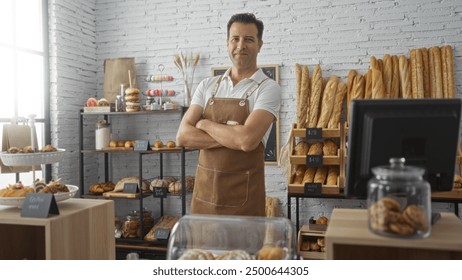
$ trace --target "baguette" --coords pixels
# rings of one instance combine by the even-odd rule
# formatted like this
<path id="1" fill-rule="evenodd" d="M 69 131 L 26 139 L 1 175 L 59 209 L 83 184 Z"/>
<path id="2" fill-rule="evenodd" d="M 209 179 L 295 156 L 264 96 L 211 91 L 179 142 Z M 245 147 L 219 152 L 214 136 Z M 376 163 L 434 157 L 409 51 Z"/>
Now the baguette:
<path id="1" fill-rule="evenodd" d="M 377 66 L 380 71 L 381 71 L 381 72 L 383 76 L 383 60 L 381 59 L 377 59 Z M 383 81 L 383 77 L 382 75 L 382 79 Z"/>
<path id="2" fill-rule="evenodd" d="M 324 166 L 320 168 L 317 168 L 313 182 L 315 183 L 319 183 L 324 184 L 324 181 L 325 183 L 327 177 L 328 167 L 326 166 Z"/>
<path id="3" fill-rule="evenodd" d="M 417 98 L 418 85 L 417 70 L 417 64 L 416 51 L 414 48 L 410 53 L 410 62 L 411 76 L 412 94 L 412 98 Z"/>
<path id="4" fill-rule="evenodd" d="M 318 128 L 327 128 L 327 125 L 332 113 L 334 105 L 336 92 L 338 86 L 339 78 L 333 74 L 327 83 L 323 93 L 320 116 L 317 125 Z"/>
<path id="5" fill-rule="evenodd" d="M 408 99 L 412 98 L 412 93 L 411 86 L 412 88 L 411 79 L 411 74 L 409 70 L 409 65 L 408 60 L 405 55 L 401 55 L 399 59 L 399 70 L 401 89 L 401 94 L 402 98 Z"/>
<path id="6" fill-rule="evenodd" d="M 364 98 L 367 99 L 371 99 L 372 97 L 372 71 L 370 68 L 367 73 L 364 75 L 365 79 L 365 93 Z"/>
<path id="7" fill-rule="evenodd" d="M 300 64 L 296 63 L 295 65 L 296 81 L 296 91 L 297 109 L 296 113 L 297 115 L 297 123 L 298 125 L 298 120 L 300 116 L 301 112 L 301 104 L 302 106 L 301 97 L 301 92 L 302 74 L 302 67 Z"/>
<path id="8" fill-rule="evenodd" d="M 415 52 L 416 61 L 417 87 L 417 94 L 416 98 L 424 98 L 424 91 L 423 72 L 423 64 L 422 53 L 420 49 L 416 49 Z"/>
<path id="9" fill-rule="evenodd" d="M 381 99 L 385 98 L 384 85 L 383 86 L 382 74 L 380 70 L 376 68 L 372 68 L 372 98 L 375 99 Z"/>
<path id="10" fill-rule="evenodd" d="M 301 141 L 297 143 L 294 149 L 294 155 L 307 155 L 309 149 L 309 145 L 306 141 L 302 140 Z"/>
<path id="11" fill-rule="evenodd" d="M 323 148 L 322 148 L 324 157 L 325 156 L 336 156 L 338 153 L 338 146 L 334 141 L 330 139 L 326 139 L 323 143 Z"/>
<path id="12" fill-rule="evenodd" d="M 339 128 L 340 120 L 345 97 L 347 91 L 347 87 L 344 83 L 340 82 L 338 85 L 335 98 L 335 102 L 332 114 L 329 120 L 327 127 L 335 129 Z"/>
<path id="13" fill-rule="evenodd" d="M 308 117 L 307 128 L 315 128 L 318 121 L 318 118 L 320 107 L 322 95 L 322 80 L 323 80 L 320 66 L 319 64 L 315 66 L 313 73 L 311 85 L 311 90 L 310 103 L 309 107 L 310 113 Z"/>
<path id="14" fill-rule="evenodd" d="M 307 183 L 313 183 L 317 168 L 315 167 L 307 167 L 305 171 L 302 183 L 304 184 Z"/>
<path id="15" fill-rule="evenodd" d="M 438 47 L 433 47 L 431 48 L 430 49 L 432 57 L 433 55 L 434 65 L 435 85 L 435 91 L 434 89 L 435 94 L 434 98 L 443 98 L 443 88 L 442 65 L 440 48 Z"/>
<path id="16" fill-rule="evenodd" d="M 300 128 L 305 128 L 306 126 L 307 115 L 309 106 L 310 92 L 310 86 L 309 73 L 308 66 L 306 65 L 302 65 L 302 77 L 301 86 L 300 99 L 299 99 L 301 103 L 300 108 L 300 114 L 297 121 L 297 127 Z"/>
<path id="17" fill-rule="evenodd" d="M 397 56 L 395 55 L 394 54 L 391 58 L 392 62 L 392 78 L 391 87 L 390 98 L 395 98 L 393 99 L 399 98 L 400 94 L 399 93 L 400 89 L 399 88 L 399 60 Z"/>
<path id="18" fill-rule="evenodd" d="M 293 184 L 301 184 L 303 180 L 304 175 L 306 167 L 305 165 L 298 165 L 295 172 L 294 177 Z"/>
<path id="19" fill-rule="evenodd" d="M 354 78 L 357 74 L 357 71 L 352 69 L 352 70 L 349 71 L 347 78 L 347 121 L 349 121 L 350 104 L 353 84 L 354 80 Z"/>
<path id="20" fill-rule="evenodd" d="M 436 98 L 436 79 L 435 66 L 435 62 L 432 48 L 429 48 L 428 51 L 428 68 L 429 84 L 429 94 L 430 98 Z"/>
<path id="21" fill-rule="evenodd" d="M 426 48 L 421 48 L 420 50 L 422 58 L 423 70 L 422 72 L 423 76 L 423 94 L 424 98 L 430 98 L 430 94 L 429 83 L 430 80 L 429 75 L 429 67 L 428 52 Z"/>
<path id="22" fill-rule="evenodd" d="M 370 59 L 370 68 L 372 69 L 374 68 L 379 69 L 378 63 L 376 58 L 375 56 L 371 56 Z"/>
<path id="23" fill-rule="evenodd" d="M 326 185 L 337 185 L 337 182 L 339 174 L 339 167 L 337 166 L 330 166 L 328 170 L 327 180 L 326 181 Z"/>
<path id="24" fill-rule="evenodd" d="M 448 82 L 447 84 L 448 78 L 448 70 L 446 56 L 446 50 L 443 45 L 443 47 L 440 47 L 440 53 L 442 69 L 442 84 L 443 94 L 443 98 L 448 98 L 449 95 L 448 90 Z"/>
<path id="25" fill-rule="evenodd" d="M 352 99 L 364 99 L 365 83 L 364 77 L 361 75 L 356 75 L 354 79 L 352 94 Z"/>
<path id="26" fill-rule="evenodd" d="M 385 92 L 386 98 L 391 98 L 392 77 L 393 71 L 392 60 L 390 55 L 386 54 L 383 59 L 383 81 L 385 89 Z"/>
<path id="27" fill-rule="evenodd" d="M 445 48 L 445 57 L 447 73 L 447 82 L 446 80 L 447 88 L 447 98 L 454 98 L 455 96 L 455 85 L 454 74 L 455 76 L 454 69 L 454 59 L 452 47 L 449 45 L 443 47 L 444 50 Z"/>

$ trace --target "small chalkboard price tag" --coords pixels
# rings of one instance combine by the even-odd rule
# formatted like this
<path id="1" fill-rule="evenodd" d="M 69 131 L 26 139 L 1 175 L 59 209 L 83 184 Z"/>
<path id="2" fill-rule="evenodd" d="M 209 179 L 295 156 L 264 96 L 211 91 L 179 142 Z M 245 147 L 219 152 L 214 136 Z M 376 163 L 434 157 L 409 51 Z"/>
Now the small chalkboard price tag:
<path id="1" fill-rule="evenodd" d="M 305 183 L 304 188 L 304 194 L 305 196 L 316 197 L 321 197 L 322 193 L 322 184 L 320 183 Z"/>
<path id="2" fill-rule="evenodd" d="M 168 189 L 164 187 L 154 187 L 153 190 L 153 197 L 161 198 L 165 198 L 167 197 L 167 193 Z"/>
<path id="3" fill-rule="evenodd" d="M 322 167 L 323 165 L 323 156 L 321 155 L 307 155 L 306 160 L 306 165 L 310 167 Z"/>
<path id="4" fill-rule="evenodd" d="M 157 228 L 153 234 L 155 238 L 159 240 L 166 240 L 168 239 L 170 234 L 170 230 L 165 228 Z"/>
<path id="5" fill-rule="evenodd" d="M 21 217 L 47 218 L 51 214 L 59 215 L 59 211 L 54 195 L 49 193 L 28 193 L 24 199 L 21 211 Z"/>
<path id="6" fill-rule="evenodd" d="M 322 128 L 307 128 L 306 131 L 306 139 L 309 140 L 321 140 L 322 138 Z"/>
<path id="7" fill-rule="evenodd" d="M 138 184 L 136 183 L 126 183 L 124 184 L 123 193 L 138 193 Z"/>
<path id="8" fill-rule="evenodd" d="M 151 148 L 148 140 L 136 140 L 134 146 L 134 151 L 144 151 L 151 150 Z"/>

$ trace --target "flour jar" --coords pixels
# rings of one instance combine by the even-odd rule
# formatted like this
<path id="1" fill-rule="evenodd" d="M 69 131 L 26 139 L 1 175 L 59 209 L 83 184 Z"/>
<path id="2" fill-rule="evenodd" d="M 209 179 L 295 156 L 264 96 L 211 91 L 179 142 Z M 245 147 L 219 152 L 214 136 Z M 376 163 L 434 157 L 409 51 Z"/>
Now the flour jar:
<path id="1" fill-rule="evenodd" d="M 96 122 L 95 135 L 95 148 L 96 150 L 100 150 L 104 148 L 109 146 L 110 138 L 110 124 L 107 123 L 106 120 L 100 120 Z"/>

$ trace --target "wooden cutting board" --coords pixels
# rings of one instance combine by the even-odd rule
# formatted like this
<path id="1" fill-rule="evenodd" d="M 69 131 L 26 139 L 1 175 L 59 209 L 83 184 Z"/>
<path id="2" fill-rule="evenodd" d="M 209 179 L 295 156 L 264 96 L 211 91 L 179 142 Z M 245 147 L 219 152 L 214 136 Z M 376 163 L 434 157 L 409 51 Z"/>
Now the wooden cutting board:
<path id="1" fill-rule="evenodd" d="M 112 191 L 111 192 L 107 192 L 103 193 L 103 196 L 106 197 L 125 198 L 138 198 L 140 194 L 138 193 L 130 193 L 116 192 Z"/>

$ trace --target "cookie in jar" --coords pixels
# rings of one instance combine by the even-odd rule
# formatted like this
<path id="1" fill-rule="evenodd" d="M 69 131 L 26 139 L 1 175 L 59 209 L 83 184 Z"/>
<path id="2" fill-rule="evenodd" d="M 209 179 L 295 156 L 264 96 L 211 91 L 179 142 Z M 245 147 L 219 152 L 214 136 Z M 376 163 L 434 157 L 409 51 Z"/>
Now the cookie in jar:
<path id="1" fill-rule="evenodd" d="M 140 238 L 142 229 L 141 228 L 141 224 L 139 215 L 136 211 L 132 211 L 126 218 L 123 225 L 123 237 L 126 238 Z"/>

